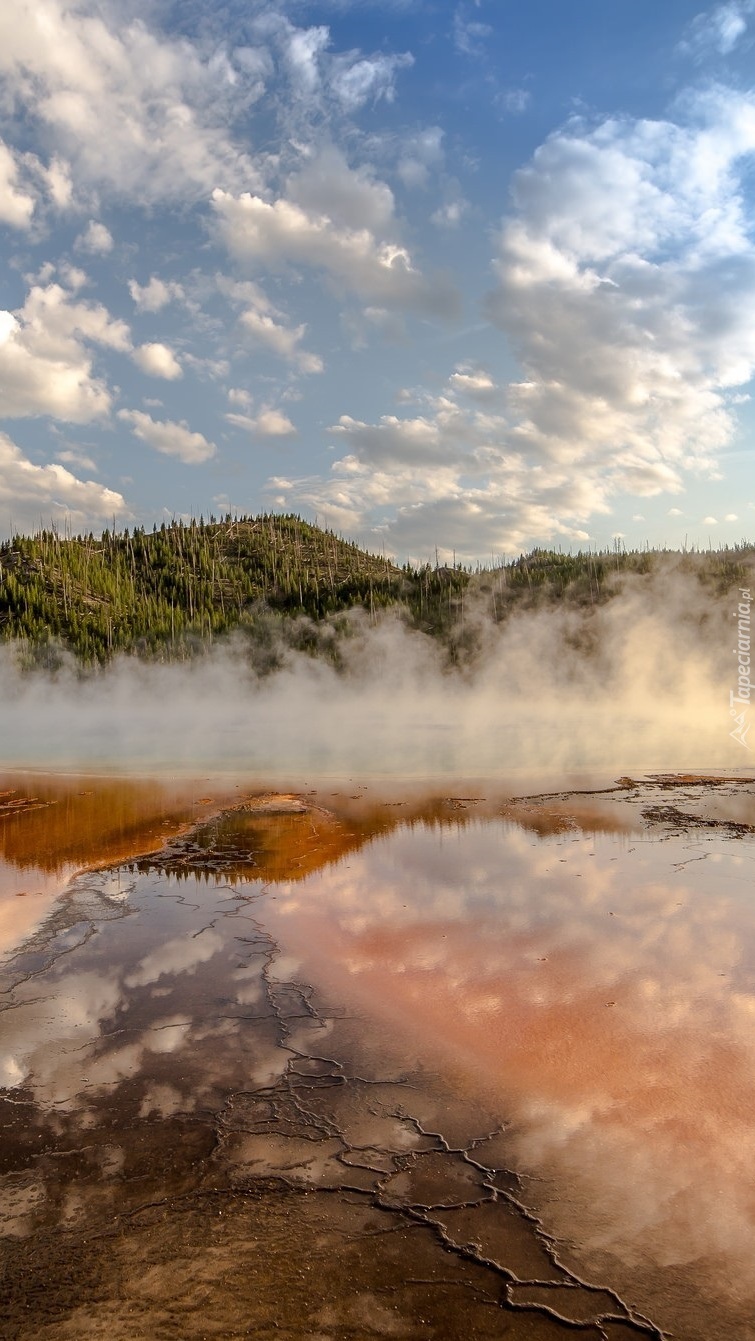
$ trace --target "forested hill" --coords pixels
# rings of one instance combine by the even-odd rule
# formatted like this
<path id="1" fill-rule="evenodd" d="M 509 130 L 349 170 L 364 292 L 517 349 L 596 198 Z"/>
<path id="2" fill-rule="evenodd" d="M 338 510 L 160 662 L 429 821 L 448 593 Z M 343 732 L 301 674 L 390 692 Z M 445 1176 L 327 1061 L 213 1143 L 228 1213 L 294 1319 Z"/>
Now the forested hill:
<path id="1" fill-rule="evenodd" d="M 167 647 L 187 649 L 197 640 L 208 641 L 246 622 L 259 603 L 279 612 L 307 614 L 316 618 L 360 604 L 373 608 L 403 599 L 408 579 L 392 563 L 293 516 L 270 515 L 163 525 L 151 532 L 139 529 L 62 539 L 55 531 L 44 531 L 33 537 L 19 537 L 0 545 L 0 632 L 4 638 L 23 638 L 35 642 L 60 638 L 84 661 L 105 661 L 119 648 L 152 653 Z"/>
<path id="2" fill-rule="evenodd" d="M 748 544 L 710 552 L 622 551 L 571 554 L 539 549 L 508 562 L 473 570 L 457 566 L 400 567 L 295 516 L 267 515 L 164 525 L 150 532 L 138 529 L 69 538 L 48 530 L 0 544 L 0 640 L 22 640 L 36 661 L 67 647 L 86 665 L 107 662 L 118 650 L 167 658 L 189 656 L 235 628 L 249 633 L 262 667 L 266 637 L 272 645 L 274 631 L 308 650 L 319 651 L 315 629 L 333 624 L 325 618 L 360 605 L 375 619 L 380 609 L 395 604 L 412 625 L 446 640 L 454 660 L 473 648 L 475 615 L 499 621 L 514 607 L 564 601 L 589 608 L 615 596 L 626 574 L 649 578 L 663 565 L 693 573 L 707 589 L 722 593 L 754 578 L 755 550 Z M 296 615 L 310 616 L 309 621 L 284 619 Z"/>

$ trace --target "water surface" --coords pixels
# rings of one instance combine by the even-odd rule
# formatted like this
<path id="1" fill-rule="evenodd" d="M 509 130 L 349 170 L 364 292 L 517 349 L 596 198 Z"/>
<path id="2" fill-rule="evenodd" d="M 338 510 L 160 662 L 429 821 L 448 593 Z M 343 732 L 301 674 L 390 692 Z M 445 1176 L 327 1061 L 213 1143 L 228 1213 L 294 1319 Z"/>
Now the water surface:
<path id="1" fill-rule="evenodd" d="M 632 779 L 553 794 L 367 792 L 360 786 L 283 795 L 229 786 L 225 796 L 132 783 L 80 784 L 5 779 L 6 803 L 36 797 L 35 808 L 11 805 L 0 820 L 6 885 L 25 883 L 10 896 L 0 1019 L 3 1130 L 0 1229 L 5 1241 L 8 1337 L 153 1336 L 559 1336 L 579 1330 L 594 1336 L 752 1337 L 755 1246 L 752 1114 L 755 1095 L 755 917 L 751 901 L 755 788 L 750 780 Z"/>

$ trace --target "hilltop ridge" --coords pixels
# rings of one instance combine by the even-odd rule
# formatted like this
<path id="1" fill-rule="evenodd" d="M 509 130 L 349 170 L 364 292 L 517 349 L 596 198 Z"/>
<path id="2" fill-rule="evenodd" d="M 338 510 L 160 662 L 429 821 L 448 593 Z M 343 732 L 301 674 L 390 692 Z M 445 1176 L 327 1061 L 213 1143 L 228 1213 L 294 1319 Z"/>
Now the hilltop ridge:
<path id="1" fill-rule="evenodd" d="M 497 623 L 515 606 L 568 602 L 584 607 L 601 603 L 616 593 L 624 575 L 649 576 L 663 561 L 694 572 L 702 582 L 724 591 L 739 581 L 752 581 L 754 550 L 747 542 L 732 549 L 681 554 L 652 550 L 569 554 L 541 548 L 505 563 L 482 566 L 399 565 L 294 515 L 267 514 L 164 524 L 158 528 L 61 537 L 54 528 L 0 543 L 0 640 L 21 640 L 34 650 L 67 648 L 84 664 L 106 663 L 118 651 L 169 659 L 192 654 L 237 628 L 264 642 L 267 620 L 306 616 L 308 620 L 290 621 L 307 651 L 307 630 L 361 606 L 374 619 L 388 606 L 397 607 L 410 624 L 459 646 L 464 643 L 464 611 L 483 609 Z"/>

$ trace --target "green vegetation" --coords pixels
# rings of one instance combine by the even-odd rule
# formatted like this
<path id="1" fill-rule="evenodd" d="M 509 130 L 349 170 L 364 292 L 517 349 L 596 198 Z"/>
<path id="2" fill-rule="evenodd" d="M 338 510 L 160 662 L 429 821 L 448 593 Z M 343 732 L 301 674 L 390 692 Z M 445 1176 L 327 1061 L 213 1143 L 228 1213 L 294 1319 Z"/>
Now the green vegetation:
<path id="1" fill-rule="evenodd" d="M 255 606 L 264 605 L 278 612 L 307 614 L 315 619 L 361 604 L 373 610 L 403 596 L 403 574 L 391 564 L 297 518 L 272 516 L 179 523 L 154 529 L 63 539 L 53 531 L 43 531 L 32 538 L 18 536 L 0 547 L 0 628 L 5 638 L 23 638 L 34 644 L 60 638 L 83 662 L 104 662 L 120 649 L 151 655 L 183 655 L 253 619 Z"/>
<path id="2" fill-rule="evenodd" d="M 295 646 L 321 653 L 322 641 L 312 627 L 360 605 L 373 619 L 386 606 L 397 606 L 408 623 L 445 640 L 453 660 L 462 657 L 481 613 L 499 623 L 514 606 L 530 607 L 565 601 L 585 607 L 601 603 L 616 593 L 626 574 L 649 575 L 665 560 L 720 592 L 752 580 L 754 548 L 745 544 L 723 551 L 677 554 L 659 551 L 565 554 L 540 548 L 513 561 L 484 567 L 399 567 L 295 516 L 267 515 L 164 525 L 157 529 L 62 538 L 53 529 L 30 537 L 17 536 L 0 546 L 0 638 L 23 640 L 38 662 L 66 647 L 85 665 L 104 663 L 119 651 L 166 659 L 189 656 L 237 628 L 250 634 L 260 649 L 272 642 L 271 625 L 296 627 Z M 308 620 L 285 620 L 285 616 L 309 616 Z"/>

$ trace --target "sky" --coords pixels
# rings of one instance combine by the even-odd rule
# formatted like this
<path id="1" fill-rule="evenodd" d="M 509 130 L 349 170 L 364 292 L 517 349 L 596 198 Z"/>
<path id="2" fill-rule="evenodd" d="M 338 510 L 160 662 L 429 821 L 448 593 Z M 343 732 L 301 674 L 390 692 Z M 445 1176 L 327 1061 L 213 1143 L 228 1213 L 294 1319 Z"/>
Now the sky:
<path id="1" fill-rule="evenodd" d="M 267 510 L 293 512 L 402 560 L 496 561 L 533 548 L 716 546 L 755 538 L 752 381 L 755 376 L 755 0 L 732 0 L 704 9 L 694 0 L 326 0 L 2 0 L 0 21 L 0 537 L 54 524 L 74 532 Z"/>

